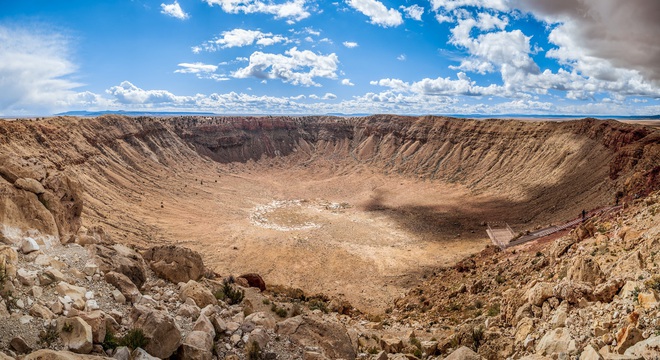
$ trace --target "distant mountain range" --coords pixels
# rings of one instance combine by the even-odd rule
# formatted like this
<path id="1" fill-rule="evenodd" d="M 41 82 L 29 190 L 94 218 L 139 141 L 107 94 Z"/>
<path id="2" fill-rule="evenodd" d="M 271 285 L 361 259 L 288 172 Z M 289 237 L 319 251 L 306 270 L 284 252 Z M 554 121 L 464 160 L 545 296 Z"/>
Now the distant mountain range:
<path id="1" fill-rule="evenodd" d="M 461 118 L 497 118 L 501 119 L 510 118 L 528 118 L 551 119 L 578 119 L 590 117 L 600 119 L 642 120 L 660 120 L 660 115 L 637 116 L 609 115 L 562 115 L 558 114 L 554 115 L 548 114 L 441 114 L 441 116 L 447 116 Z M 80 111 L 69 111 L 56 114 L 54 115 L 64 116 L 94 117 L 109 114 L 117 114 L 131 116 L 223 116 L 223 114 L 208 112 L 181 112 L 175 111 L 169 112 L 165 111 L 128 111 L 118 110 L 88 111 L 82 110 Z M 373 114 L 359 113 L 354 114 L 334 113 L 328 113 L 329 116 L 356 117 L 368 116 Z M 229 116 L 264 116 L 269 114 L 226 114 Z M 299 116 L 299 114 L 290 116 Z"/>

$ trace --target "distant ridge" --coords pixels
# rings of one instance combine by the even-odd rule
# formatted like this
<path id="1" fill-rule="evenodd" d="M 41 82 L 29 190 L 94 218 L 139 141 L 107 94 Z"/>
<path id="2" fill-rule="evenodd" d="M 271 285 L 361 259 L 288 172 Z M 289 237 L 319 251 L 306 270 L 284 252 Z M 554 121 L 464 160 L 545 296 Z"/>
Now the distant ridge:
<path id="1" fill-rule="evenodd" d="M 576 114 L 572 115 L 554 114 L 434 114 L 432 115 L 462 118 L 487 119 L 487 118 L 502 119 L 514 119 L 518 118 L 541 119 L 581 119 L 585 118 L 608 119 L 631 120 L 660 120 L 660 115 L 584 115 Z M 115 110 L 93 111 L 77 110 L 79 111 L 70 111 L 54 114 L 58 116 L 68 116 L 95 117 L 108 114 L 117 114 L 131 116 L 268 116 L 268 114 L 222 114 L 210 112 L 162 111 L 133 111 Z M 328 113 L 324 115 L 344 117 L 362 117 L 372 115 L 365 113 L 353 113 L 349 114 L 343 113 Z M 424 114 L 400 114 L 402 115 L 419 116 Z M 283 116 L 302 116 L 302 114 L 291 114 Z"/>
<path id="2" fill-rule="evenodd" d="M 117 110 L 93 111 L 95 112 L 82 110 L 80 111 L 70 111 L 54 114 L 60 116 L 70 116 L 93 117 L 109 114 L 118 114 L 132 116 L 178 116 L 182 115 L 189 116 L 206 116 L 219 115 L 211 112 L 186 112 L 176 111 L 172 112 L 156 111 L 129 111 Z"/>

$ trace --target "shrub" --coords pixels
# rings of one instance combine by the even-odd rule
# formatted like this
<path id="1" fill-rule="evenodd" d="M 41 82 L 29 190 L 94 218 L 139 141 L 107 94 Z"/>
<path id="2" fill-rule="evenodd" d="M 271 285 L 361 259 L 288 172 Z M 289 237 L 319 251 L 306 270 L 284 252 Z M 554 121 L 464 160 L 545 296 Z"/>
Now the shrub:
<path id="1" fill-rule="evenodd" d="M 495 303 L 489 307 L 487 314 L 492 317 L 493 316 L 497 316 L 500 312 L 500 305 L 499 303 Z"/>
<path id="2" fill-rule="evenodd" d="M 231 284 L 233 282 L 233 278 L 223 280 L 223 287 L 214 294 L 216 299 L 224 301 L 230 305 L 238 304 L 241 303 L 244 297 L 244 291 L 238 289 L 234 289 Z"/>
<path id="3" fill-rule="evenodd" d="M 278 308 L 275 312 L 279 317 L 283 318 L 287 317 L 288 313 L 286 309 L 282 308 Z"/>
<path id="4" fill-rule="evenodd" d="M 478 299 L 477 298 L 474 302 L 474 306 L 476 309 L 480 309 L 482 308 L 484 304 L 482 300 Z"/>
<path id="5" fill-rule="evenodd" d="M 496 275 L 495 279 L 498 284 L 502 284 L 506 281 L 505 277 L 500 274 Z"/>
<path id="6" fill-rule="evenodd" d="M 259 360 L 263 358 L 262 352 L 260 347 L 258 343 L 254 341 L 250 341 L 246 347 L 246 351 L 247 359 L 250 360 Z"/>
<path id="7" fill-rule="evenodd" d="M 308 302 L 308 306 L 310 310 L 320 310 L 325 313 L 328 313 L 329 310 L 328 310 L 326 302 L 320 299 L 318 299 L 314 298 Z"/>
<path id="8" fill-rule="evenodd" d="M 136 328 L 130 330 L 123 336 L 119 342 L 119 346 L 125 346 L 131 349 L 143 348 L 149 343 L 149 339 L 147 339 L 142 329 Z"/>
<path id="9" fill-rule="evenodd" d="M 103 341 L 102 346 L 104 350 L 113 349 L 117 348 L 119 345 L 120 347 L 119 343 L 120 339 L 117 339 L 115 335 L 112 331 L 107 331 Z"/>
<path id="10" fill-rule="evenodd" d="M 484 328 L 480 326 L 473 328 L 472 333 L 473 346 L 475 351 L 479 351 L 478 350 L 484 338 Z"/>
<path id="11" fill-rule="evenodd" d="M 47 326 L 45 330 L 42 330 L 39 334 L 38 338 L 39 336 L 38 344 L 47 348 L 48 348 L 55 342 L 59 339 L 59 333 L 56 328 L 56 326 Z"/>

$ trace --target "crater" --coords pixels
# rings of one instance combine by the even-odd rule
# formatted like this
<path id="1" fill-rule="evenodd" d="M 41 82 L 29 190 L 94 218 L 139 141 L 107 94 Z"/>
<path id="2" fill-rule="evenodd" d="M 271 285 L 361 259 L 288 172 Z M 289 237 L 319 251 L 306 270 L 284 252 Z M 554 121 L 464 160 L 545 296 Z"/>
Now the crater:
<path id="1" fill-rule="evenodd" d="M 651 128 L 591 119 L 564 122 L 488 120 L 484 121 L 429 117 L 405 117 L 382 115 L 359 118 L 319 117 L 213 117 L 131 118 L 112 115 L 93 119 L 57 118 L 35 122 L 17 121 L 3 123 L 0 130 L 2 153 L 17 158 L 38 158 L 42 166 L 74 174 L 84 187 L 83 227 L 101 226 L 116 241 L 142 248 L 163 244 L 180 244 L 202 253 L 206 265 L 223 276 L 257 272 L 269 283 L 299 288 L 310 294 L 321 293 L 346 299 L 362 311 L 381 312 L 440 266 L 448 266 L 488 245 L 486 222 L 506 222 L 518 232 L 574 218 L 584 209 L 592 209 L 615 202 L 615 194 L 624 194 L 622 199 L 658 188 L 658 131 Z"/>

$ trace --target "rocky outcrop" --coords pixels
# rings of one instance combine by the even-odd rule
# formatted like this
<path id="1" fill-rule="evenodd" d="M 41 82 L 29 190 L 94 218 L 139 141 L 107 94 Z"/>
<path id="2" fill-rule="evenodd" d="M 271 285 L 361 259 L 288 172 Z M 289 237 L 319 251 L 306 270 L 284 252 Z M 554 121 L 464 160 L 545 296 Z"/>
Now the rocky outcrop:
<path id="1" fill-rule="evenodd" d="M 145 260 L 147 260 L 151 269 L 160 277 L 174 283 L 187 282 L 191 280 L 198 281 L 205 273 L 205 267 L 201 255 L 198 253 L 186 248 L 171 245 L 169 246 L 163 246 L 153 247 L 143 254 Z"/>
<path id="2" fill-rule="evenodd" d="M 266 290 L 266 286 L 265 282 L 262 277 L 258 274 L 254 273 L 247 273 L 249 274 L 244 274 L 239 276 L 236 281 L 241 281 L 241 279 L 245 280 L 247 287 L 252 287 L 259 288 L 260 291 L 264 291 Z"/>
<path id="3" fill-rule="evenodd" d="M 154 310 L 143 306 L 136 305 L 131 315 L 134 327 L 142 330 L 148 342 L 144 350 L 153 356 L 160 358 L 167 358 L 173 354 L 178 349 L 182 339 L 181 331 L 172 317 L 167 313 L 163 311 Z"/>
<path id="4" fill-rule="evenodd" d="M 94 245 L 89 248 L 95 263 L 102 272 L 115 272 L 123 274 L 130 279 L 132 283 L 139 288 L 143 285 L 146 279 L 146 265 L 141 255 L 135 251 L 123 245 L 116 244 L 111 246 L 98 245 Z"/>

